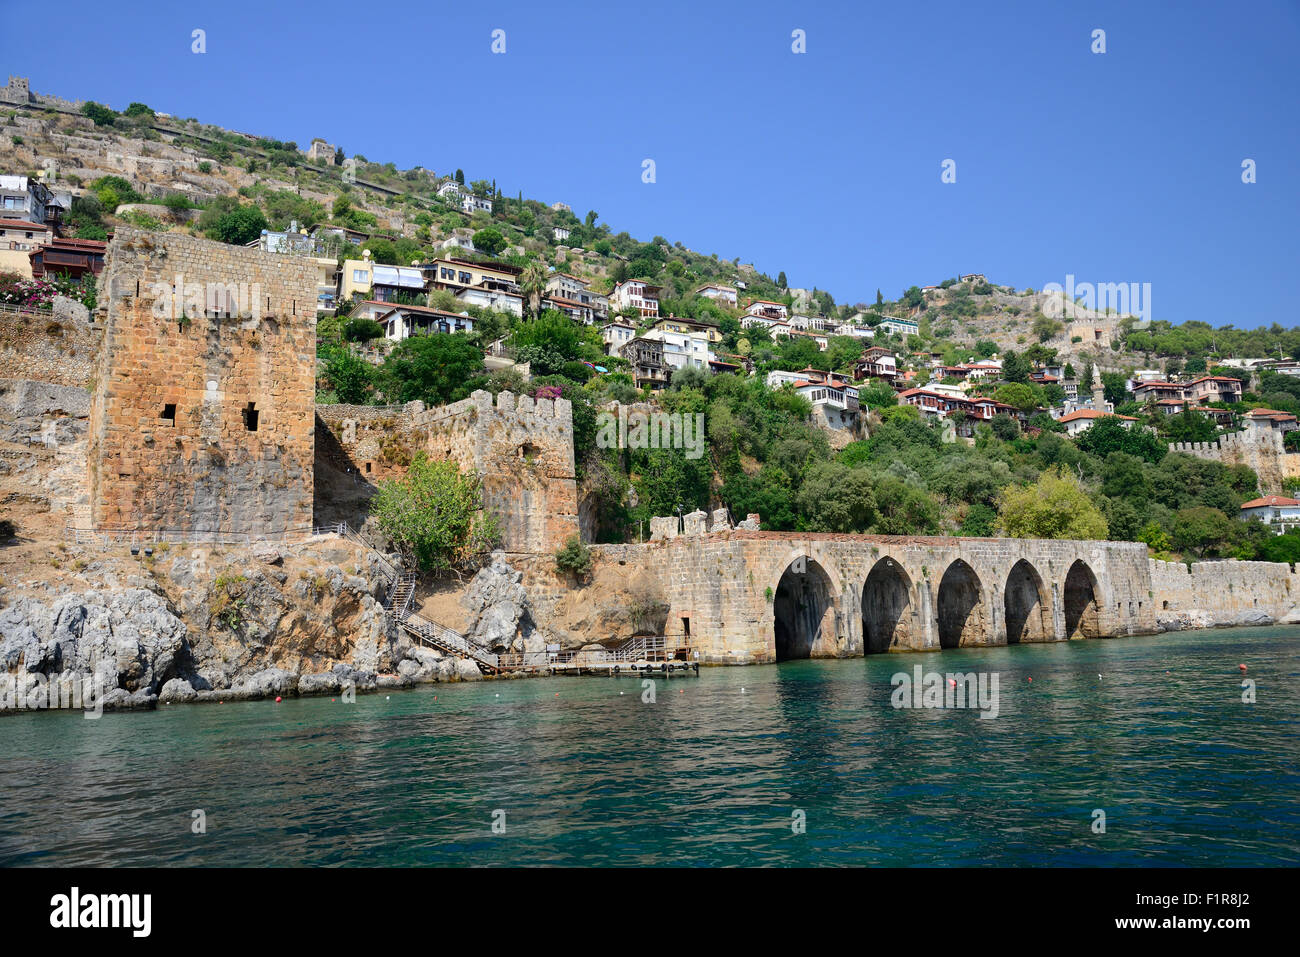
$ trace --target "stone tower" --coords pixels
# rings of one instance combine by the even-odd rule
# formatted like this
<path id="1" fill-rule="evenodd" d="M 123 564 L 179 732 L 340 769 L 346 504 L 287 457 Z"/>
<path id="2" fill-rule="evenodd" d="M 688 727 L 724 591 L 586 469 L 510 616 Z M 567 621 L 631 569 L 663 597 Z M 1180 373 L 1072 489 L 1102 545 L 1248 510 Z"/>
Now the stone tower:
<path id="1" fill-rule="evenodd" d="M 97 292 L 104 332 L 91 411 L 89 459 L 92 522 L 97 529 L 174 530 L 197 539 L 235 535 L 275 537 L 311 528 L 313 511 L 316 282 L 312 262 L 171 233 L 159 234 L 122 227 L 109 245 Z"/>

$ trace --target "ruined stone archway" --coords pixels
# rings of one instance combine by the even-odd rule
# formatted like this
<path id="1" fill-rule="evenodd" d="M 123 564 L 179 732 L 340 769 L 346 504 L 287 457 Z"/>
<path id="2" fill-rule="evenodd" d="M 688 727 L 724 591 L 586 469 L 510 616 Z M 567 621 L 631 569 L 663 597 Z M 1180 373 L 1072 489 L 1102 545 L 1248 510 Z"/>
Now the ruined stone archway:
<path id="1" fill-rule="evenodd" d="M 952 648 L 983 643 L 987 625 L 987 617 L 980 580 L 970 565 L 958 558 L 949 565 L 940 582 L 937 601 L 937 614 L 938 634 L 941 648 Z"/>
<path id="2" fill-rule="evenodd" d="M 1041 578 L 1034 567 L 1027 560 L 1021 559 L 1015 563 L 1007 577 L 1004 594 L 1004 603 L 1007 643 L 1033 642 L 1050 640 L 1053 636 L 1050 602 Z"/>
<path id="3" fill-rule="evenodd" d="M 775 661 L 810 658 L 823 637 L 834 637 L 822 634 L 830 613 L 833 609 L 833 587 L 830 577 L 822 566 L 811 558 L 801 557 L 787 566 L 780 579 L 773 600 L 775 651 Z"/>
<path id="4" fill-rule="evenodd" d="M 873 566 L 863 586 L 861 599 L 864 654 L 888 652 L 895 647 L 911 647 L 913 616 L 911 580 L 900 564 L 892 558 L 884 557 Z"/>
<path id="5" fill-rule="evenodd" d="M 1097 581 L 1090 568 L 1081 560 L 1076 560 L 1069 569 L 1064 583 L 1064 601 L 1065 633 L 1068 640 L 1078 637 L 1093 638 L 1101 636 Z"/>

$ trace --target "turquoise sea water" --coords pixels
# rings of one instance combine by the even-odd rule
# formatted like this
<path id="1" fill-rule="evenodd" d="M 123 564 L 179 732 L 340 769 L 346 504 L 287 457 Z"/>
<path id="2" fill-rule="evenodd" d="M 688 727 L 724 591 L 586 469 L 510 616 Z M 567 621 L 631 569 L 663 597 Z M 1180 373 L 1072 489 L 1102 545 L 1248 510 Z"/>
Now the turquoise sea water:
<path id="1" fill-rule="evenodd" d="M 351 705 L 327 698 L 160 708 L 156 713 L 106 714 L 99 722 L 60 712 L 0 718 L 0 865 L 1095 865 L 1279 865 L 1300 863 L 1300 627 L 1180 633 L 1153 637 L 702 670 L 700 676 L 658 680 L 655 703 L 643 703 L 640 679 L 554 678 L 447 685 L 360 697 Z M 998 672 L 1000 715 L 984 721 L 977 710 L 894 709 L 890 676 L 918 665 L 931 672 Z M 1243 704 L 1239 662 L 1257 684 L 1257 703 Z M 191 833 L 193 810 L 206 813 L 207 834 Z M 1106 833 L 1092 831 L 1096 808 L 1106 814 Z"/>

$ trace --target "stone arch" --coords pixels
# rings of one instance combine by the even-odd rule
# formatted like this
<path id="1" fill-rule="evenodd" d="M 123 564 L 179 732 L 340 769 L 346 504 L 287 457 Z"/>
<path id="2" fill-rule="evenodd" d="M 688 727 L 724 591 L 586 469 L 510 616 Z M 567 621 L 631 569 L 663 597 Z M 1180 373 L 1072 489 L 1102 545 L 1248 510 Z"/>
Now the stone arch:
<path id="1" fill-rule="evenodd" d="M 984 643 L 988 620 L 981 583 L 973 568 L 963 560 L 957 558 L 949 565 L 940 581 L 936 603 L 938 635 L 941 648 L 953 648 Z"/>
<path id="2" fill-rule="evenodd" d="M 864 583 L 861 598 L 864 654 L 888 652 L 895 647 L 912 647 L 914 617 L 912 581 L 900 563 L 889 557 L 883 557 L 873 566 Z"/>
<path id="3" fill-rule="evenodd" d="M 1065 578 L 1064 599 L 1065 633 L 1067 638 L 1093 638 L 1101 636 L 1099 590 L 1095 576 L 1084 560 L 1078 559 L 1070 567 Z"/>
<path id="4" fill-rule="evenodd" d="M 1038 572 L 1027 560 L 1021 559 L 1013 565 L 1007 577 L 1004 592 L 1004 603 L 1007 643 L 1033 642 L 1050 640 L 1053 636 L 1052 617 L 1050 599 Z"/>
<path id="5" fill-rule="evenodd" d="M 773 624 L 776 661 L 810 658 L 835 642 L 835 586 L 831 575 L 817 560 L 801 554 L 790 562 L 780 576 L 773 597 Z"/>

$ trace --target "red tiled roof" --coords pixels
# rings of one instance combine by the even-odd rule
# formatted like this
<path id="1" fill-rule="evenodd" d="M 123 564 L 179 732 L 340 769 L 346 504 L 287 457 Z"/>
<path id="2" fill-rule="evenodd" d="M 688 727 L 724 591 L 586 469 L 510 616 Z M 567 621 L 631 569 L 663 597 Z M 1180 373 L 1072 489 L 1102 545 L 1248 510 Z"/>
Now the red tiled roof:
<path id="1" fill-rule="evenodd" d="M 0 228 L 6 228 L 21 229 L 34 232 L 52 232 L 52 226 L 38 224 L 27 221 L 18 220 L 0 219 Z"/>
<path id="2" fill-rule="evenodd" d="M 1083 419 L 1093 419 L 1105 417 L 1113 417 L 1129 421 L 1138 421 L 1133 417 L 1102 412 L 1091 409 L 1080 409 L 1061 417 L 1058 421 L 1063 423 Z"/>
<path id="3" fill-rule="evenodd" d="M 1262 498 L 1256 499 L 1243 504 L 1240 509 L 1248 509 L 1268 506 L 1287 507 L 1300 506 L 1300 500 L 1273 495 Z"/>

